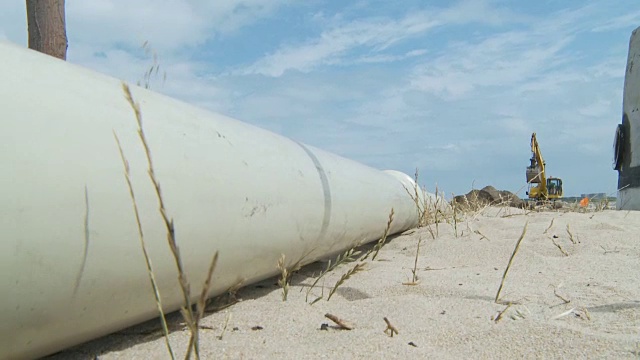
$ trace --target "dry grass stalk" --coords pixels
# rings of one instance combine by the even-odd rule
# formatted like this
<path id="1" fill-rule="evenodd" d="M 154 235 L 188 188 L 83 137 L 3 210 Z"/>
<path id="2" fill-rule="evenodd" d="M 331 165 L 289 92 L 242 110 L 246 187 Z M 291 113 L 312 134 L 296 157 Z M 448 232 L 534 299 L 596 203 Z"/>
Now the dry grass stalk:
<path id="1" fill-rule="evenodd" d="M 604 251 L 604 255 L 608 254 L 609 253 L 617 253 L 621 252 L 617 249 L 617 247 L 613 250 L 609 250 L 604 247 L 605 246 L 600 245 L 600 246 L 603 250 Z"/>
<path id="2" fill-rule="evenodd" d="M 414 185 L 412 191 L 403 185 L 405 190 L 415 204 L 417 214 L 418 218 L 418 228 L 428 226 L 431 220 L 431 214 L 429 201 L 426 190 L 419 186 L 419 171 L 417 167 L 414 176 Z M 434 207 L 433 215 L 437 220 L 438 203 L 437 196 Z M 429 228 L 430 232 L 433 231 Z M 436 189 L 436 195 L 437 193 L 437 187 Z M 420 200 L 422 197 L 422 201 Z"/>
<path id="3" fill-rule="evenodd" d="M 507 311 L 513 304 L 512 303 L 508 303 L 505 308 L 496 315 L 494 319 L 493 319 L 495 323 L 499 322 L 503 317 L 504 315 Z"/>
<path id="4" fill-rule="evenodd" d="M 289 287 L 290 275 L 289 271 L 285 265 L 285 255 L 281 253 L 281 256 L 278 261 L 277 266 L 281 273 L 281 277 L 278 280 L 278 284 L 282 289 L 282 301 L 286 301 L 287 299 Z"/>
<path id="5" fill-rule="evenodd" d="M 329 319 L 339 326 L 342 329 L 346 330 L 350 330 L 354 329 L 354 325 L 349 322 L 329 313 L 325 313 L 325 317 Z"/>
<path id="6" fill-rule="evenodd" d="M 327 300 L 328 302 L 330 299 L 340 286 L 353 275 L 360 271 L 364 270 L 365 263 L 364 262 L 360 262 L 350 269 L 344 274 L 341 277 L 336 283 L 329 293 Z"/>
<path id="7" fill-rule="evenodd" d="M 422 238 L 423 237 L 419 236 L 417 245 L 416 254 L 414 262 L 414 266 L 411 270 L 412 274 L 412 278 L 411 282 L 406 282 L 402 284 L 404 285 L 417 285 L 419 281 L 417 274 L 417 267 L 420 249 Z"/>
<path id="8" fill-rule="evenodd" d="M 227 327 L 231 317 L 231 313 L 228 313 L 221 333 L 218 337 L 219 340 L 223 340 L 224 335 L 226 332 Z"/>
<path id="9" fill-rule="evenodd" d="M 554 317 L 553 320 L 556 320 L 571 314 L 574 314 L 579 317 L 587 320 L 591 320 L 591 316 L 587 308 L 586 307 L 582 307 L 580 308 L 572 308 Z"/>
<path id="10" fill-rule="evenodd" d="M 477 210 L 476 209 L 475 213 L 473 217 L 473 220 L 475 220 L 481 215 L 485 212 L 485 210 L 491 207 L 491 203 L 487 203 L 481 207 Z M 496 206 L 500 206 L 500 204 L 496 204 Z"/>
<path id="11" fill-rule="evenodd" d="M 148 165 L 148 174 L 153 185 L 156 193 L 159 206 L 159 210 L 167 232 L 167 239 L 177 267 L 179 274 L 179 281 L 182 291 L 186 310 L 190 318 L 186 321 L 192 323 L 194 318 L 191 306 L 190 293 L 190 286 L 185 274 L 178 246 L 176 241 L 173 220 L 169 218 L 165 206 L 160 185 L 155 175 L 154 167 L 150 149 L 143 129 L 142 120 L 142 116 L 139 104 L 133 99 L 129 86 L 123 82 L 123 90 L 127 100 L 134 111 L 138 126 L 138 134 L 144 148 Z"/>
<path id="12" fill-rule="evenodd" d="M 472 209 L 472 205 L 467 196 L 468 195 L 464 195 L 463 198 L 466 209 L 470 210 Z M 454 194 L 452 194 L 452 196 L 455 200 Z M 473 188 L 472 189 L 473 191 Z"/>
<path id="13" fill-rule="evenodd" d="M 384 317 L 383 320 L 384 320 L 386 324 L 386 328 L 383 332 L 391 337 L 393 337 L 395 333 L 396 335 L 399 334 L 399 333 L 396 327 L 390 323 L 390 322 L 387 317 Z"/>
<path id="14" fill-rule="evenodd" d="M 237 293 L 242 286 L 244 285 L 245 279 L 240 279 L 233 285 L 226 290 L 223 294 L 218 296 L 207 302 L 205 310 L 205 314 L 213 313 L 218 312 L 227 308 L 239 302 L 241 300 L 237 298 Z"/>
<path id="15" fill-rule="evenodd" d="M 564 312 L 558 315 L 551 319 L 555 320 L 559 319 L 568 315 L 572 313 L 577 309 L 575 308 L 571 308 L 571 309 Z"/>
<path id="16" fill-rule="evenodd" d="M 438 223 L 440 222 L 438 215 L 442 213 L 440 209 L 440 199 L 438 195 L 438 188 L 436 184 L 435 201 L 431 202 L 429 197 L 427 195 L 427 190 L 419 187 L 419 171 L 417 167 L 414 176 L 414 186 L 412 190 L 408 189 L 405 185 L 405 190 L 415 204 L 418 217 L 418 228 L 424 227 L 426 226 L 433 239 L 435 239 L 439 231 L 439 227 Z M 430 225 L 433 221 L 435 224 L 436 230 L 435 234 Z"/>
<path id="17" fill-rule="evenodd" d="M 414 186 L 412 190 L 408 189 L 403 183 L 403 187 L 405 191 L 416 205 L 416 209 L 418 217 L 418 227 L 422 226 L 421 225 L 423 210 L 420 203 L 419 199 L 418 190 L 418 170 L 416 167 L 416 171 L 414 175 Z"/>
<path id="18" fill-rule="evenodd" d="M 154 293 L 155 300 L 159 313 L 167 349 L 170 355 L 171 359 L 175 359 L 175 357 L 168 337 L 169 333 L 168 327 L 163 309 L 160 293 L 155 277 L 152 262 L 148 254 L 142 228 L 140 216 L 134 191 L 131 180 L 129 163 L 125 156 L 120 142 L 115 132 L 114 135 L 119 151 L 124 168 L 126 182 L 129 190 L 129 194 L 131 199 L 137 226 L 139 238 L 149 277 Z"/>
<path id="19" fill-rule="evenodd" d="M 387 224 L 382 237 L 374 246 L 370 252 L 371 254 L 372 252 L 372 262 L 376 258 L 381 248 L 385 245 L 394 217 L 394 209 L 392 208 L 389 215 Z M 363 260 L 367 258 L 369 254 L 368 252 L 364 257 Z"/>
<path id="20" fill-rule="evenodd" d="M 490 240 L 490 239 L 478 230 L 474 230 L 473 232 L 481 236 L 480 240 L 481 240 L 485 239 Z"/>
<path id="21" fill-rule="evenodd" d="M 504 211 L 505 213 L 510 212 L 510 211 L 506 209 L 511 209 L 510 203 L 510 199 L 506 198 L 504 198 L 502 194 L 499 194 L 499 202 L 496 206 L 500 207 L 499 211 L 496 213 L 495 217 L 497 217 Z"/>
<path id="22" fill-rule="evenodd" d="M 316 297 L 311 303 L 310 301 L 310 305 L 313 305 L 324 298 L 324 292 L 325 288 L 324 286 L 325 282 L 323 279 L 323 285 L 321 289 L 321 293 L 320 296 Z"/>
<path id="23" fill-rule="evenodd" d="M 453 220 L 454 234 L 457 239 L 458 235 L 458 228 L 457 224 L 458 220 L 457 218 L 458 208 L 456 200 L 455 202 L 455 196 L 453 193 L 452 196 L 454 199 L 452 202 L 453 212 Z M 466 195 L 464 198 L 467 201 Z"/>
<path id="24" fill-rule="evenodd" d="M 419 220 L 418 227 L 424 227 L 426 226 L 431 236 L 435 241 L 436 235 L 431 227 L 430 223 L 432 219 L 430 214 L 433 213 L 433 220 L 436 225 L 436 233 L 438 226 L 438 222 L 437 218 L 439 210 L 439 200 L 437 194 L 437 184 L 436 187 L 436 198 L 433 204 L 433 211 L 429 211 L 429 202 L 426 190 L 424 189 L 419 189 L 422 193 L 423 202 L 421 207 L 418 198 L 418 180 L 418 171 L 416 168 L 415 179 L 415 187 L 414 192 L 416 205 L 419 216 Z"/>
<path id="25" fill-rule="evenodd" d="M 472 181 L 472 187 L 471 185 L 472 192 L 471 194 L 472 198 L 470 202 L 465 194 L 465 197 L 464 195 L 465 202 L 468 207 L 469 212 L 470 211 L 476 211 L 480 208 L 478 192 L 474 192 L 475 188 L 475 180 Z"/>
<path id="26" fill-rule="evenodd" d="M 155 191 L 158 202 L 158 209 L 167 232 L 167 240 L 177 268 L 179 282 L 183 296 L 184 305 L 180 310 L 191 333 L 185 359 L 190 359 L 193 351 L 196 359 L 200 359 L 199 350 L 199 338 L 198 333 L 199 329 L 197 315 L 194 315 L 193 308 L 191 301 L 190 286 L 185 272 L 175 234 L 175 230 L 173 219 L 170 219 L 167 213 L 159 182 L 156 177 L 151 152 L 144 131 L 143 126 L 142 115 L 139 103 L 135 101 L 128 85 L 123 82 L 122 86 L 125 97 L 134 112 L 138 127 L 137 131 L 145 152 L 148 168 L 148 174 Z M 213 258 L 210 268 L 211 274 L 217 260 L 217 253 Z M 209 289 L 205 288 L 203 291 L 208 294 Z"/>
<path id="27" fill-rule="evenodd" d="M 562 248 L 560 244 L 559 244 L 551 237 L 548 238 L 552 241 L 552 242 L 560 251 L 564 256 L 569 256 L 568 252 L 567 252 Z"/>
<path id="28" fill-rule="evenodd" d="M 568 223 L 566 227 L 566 232 L 568 233 L 570 240 L 573 244 L 577 244 L 578 242 L 574 237 L 570 229 L 570 227 Z"/>
<path id="29" fill-rule="evenodd" d="M 208 293 L 211 287 L 211 281 L 213 273 L 217 264 L 219 252 L 218 254 L 217 250 L 213 257 L 209 267 L 206 279 L 203 285 L 200 297 L 197 304 L 197 309 L 198 313 L 197 320 L 201 319 L 204 313 L 206 305 L 206 301 L 208 297 Z"/>
<path id="30" fill-rule="evenodd" d="M 287 301 L 288 292 L 291 278 L 294 273 L 301 269 L 303 260 L 313 252 L 313 249 L 302 256 L 298 261 L 293 264 L 289 266 L 285 266 L 285 254 L 281 254 L 281 256 L 278 261 L 277 267 L 281 273 L 281 277 L 278 281 L 278 284 L 282 287 L 283 291 L 283 301 Z"/>
<path id="31" fill-rule="evenodd" d="M 334 262 L 329 260 L 326 267 L 314 281 L 308 289 L 306 294 L 305 301 L 308 301 L 309 294 L 319 281 L 321 279 L 328 273 L 332 271 L 337 267 L 345 263 L 355 261 L 355 248 L 359 245 L 356 245 L 342 254 L 339 254 Z M 315 299 L 313 303 L 317 302 L 320 299 Z"/>
<path id="32" fill-rule="evenodd" d="M 554 287 L 554 295 L 559 298 L 559 299 L 563 301 L 564 304 L 567 304 L 571 302 L 571 300 L 564 297 L 557 292 L 557 289 L 560 287 L 558 286 L 559 287 Z"/>
<path id="33" fill-rule="evenodd" d="M 500 285 L 495 298 L 495 302 L 499 304 L 500 295 L 506 279 L 509 270 L 518 251 L 523 240 L 525 236 L 528 224 L 528 220 L 524 227 L 521 235 L 517 242 L 513 252 L 510 258 L 506 268 L 503 275 Z"/>
<path id="34" fill-rule="evenodd" d="M 419 178 L 419 172 L 417 167 L 414 176 L 414 186 L 413 193 L 412 197 L 416 205 L 416 209 L 418 214 L 418 227 L 423 226 L 426 221 L 427 211 L 425 204 L 420 205 L 420 201 L 419 190 L 420 188 L 418 184 Z"/>
<path id="35" fill-rule="evenodd" d="M 436 184 L 435 192 L 436 200 L 434 206 L 434 219 L 436 230 L 436 236 L 439 236 L 439 223 L 438 214 L 440 214 L 441 213 L 440 208 L 440 203 L 439 205 L 440 199 L 438 193 L 438 185 Z"/>
<path id="36" fill-rule="evenodd" d="M 211 288 L 211 282 L 212 276 L 218 261 L 218 254 L 217 250 L 213 257 L 208 270 L 206 279 L 205 279 L 200 296 L 196 305 L 197 312 L 192 325 L 195 328 L 191 330 L 191 335 L 188 346 L 188 349 L 195 349 L 196 358 L 199 358 L 199 324 L 205 313 L 208 294 Z M 187 350 L 187 359 L 190 358 L 190 350 Z"/>
<path id="37" fill-rule="evenodd" d="M 152 65 L 148 68 L 144 74 L 142 82 L 138 80 L 137 85 L 142 86 L 146 89 L 151 89 L 151 80 L 153 76 L 157 76 L 160 70 L 160 66 L 157 53 L 151 47 L 148 41 L 145 41 L 142 46 L 146 56 L 152 56 Z M 167 75 L 165 71 L 163 71 L 163 85 L 166 80 Z"/>
<path id="38" fill-rule="evenodd" d="M 609 199 L 608 197 L 604 197 L 606 198 L 600 200 L 596 205 L 595 212 L 601 212 L 609 208 Z"/>
<path id="39" fill-rule="evenodd" d="M 433 240 L 435 240 L 437 235 L 435 234 L 434 234 L 433 230 L 430 225 L 427 225 L 427 228 Z"/>
<path id="40" fill-rule="evenodd" d="M 515 309 L 515 314 L 513 314 L 511 315 L 511 319 L 516 320 L 520 319 L 524 319 L 528 316 L 527 315 L 518 309 Z"/>
<path id="41" fill-rule="evenodd" d="M 546 234 L 550 229 L 553 225 L 554 221 L 555 218 L 552 218 L 551 222 L 548 227 L 547 227 L 543 233 L 544 234 Z"/>

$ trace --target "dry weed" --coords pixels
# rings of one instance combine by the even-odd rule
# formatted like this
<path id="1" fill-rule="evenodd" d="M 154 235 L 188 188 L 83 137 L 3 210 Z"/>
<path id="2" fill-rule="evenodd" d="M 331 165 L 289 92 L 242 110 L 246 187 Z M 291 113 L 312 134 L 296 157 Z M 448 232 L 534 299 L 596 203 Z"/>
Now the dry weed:
<path id="1" fill-rule="evenodd" d="M 148 254 L 137 203 L 131 180 L 129 163 L 125 156 L 120 142 L 115 132 L 114 135 L 119 151 L 124 168 L 125 177 L 131 199 L 138 231 L 138 235 L 146 265 L 148 274 L 154 293 L 155 300 L 159 313 L 165 341 L 165 343 L 171 359 L 176 359 L 168 337 L 169 333 L 168 327 L 163 309 L 160 292 L 156 280 L 151 259 Z"/>
<path id="2" fill-rule="evenodd" d="M 509 270 L 517 253 L 524 238 L 526 233 L 528 222 L 528 220 L 524 227 L 521 235 L 517 242 L 513 252 L 510 258 L 506 268 L 503 275 L 500 285 L 495 298 L 495 302 L 499 304 L 500 295 L 506 279 Z"/>
<path id="3" fill-rule="evenodd" d="M 187 326 L 190 331 L 190 337 L 185 359 L 190 359 L 192 352 L 197 360 L 200 358 L 199 349 L 199 328 L 198 323 L 204 311 L 204 303 L 195 315 L 191 301 L 190 285 L 185 272 L 175 234 L 175 229 L 173 221 L 168 215 L 166 208 L 159 181 L 156 176 L 150 148 L 147 141 L 143 126 L 142 115 L 139 103 L 135 101 L 128 85 L 123 82 L 122 86 L 125 97 L 134 113 L 138 128 L 137 132 L 145 153 L 148 167 L 147 172 L 154 189 L 158 203 L 158 209 L 167 233 L 167 240 L 177 268 L 179 283 L 183 297 L 184 304 L 180 311 L 184 318 Z M 212 259 L 209 269 L 208 275 L 202 290 L 202 296 L 206 297 L 210 289 L 210 280 L 217 261 L 218 256 L 216 252 Z"/>
<path id="4" fill-rule="evenodd" d="M 353 275 L 363 270 L 364 270 L 365 264 L 366 263 L 362 262 L 357 264 L 346 272 L 346 273 L 341 276 L 341 277 L 336 283 L 329 293 L 327 300 L 328 301 L 330 300 L 333 295 L 341 285 Z"/>

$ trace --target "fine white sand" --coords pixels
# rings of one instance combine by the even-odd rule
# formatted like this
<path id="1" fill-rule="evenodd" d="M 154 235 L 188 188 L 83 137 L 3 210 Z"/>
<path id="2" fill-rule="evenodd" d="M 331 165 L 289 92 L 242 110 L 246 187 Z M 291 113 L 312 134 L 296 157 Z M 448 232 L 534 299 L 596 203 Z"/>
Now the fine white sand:
<path id="1" fill-rule="evenodd" d="M 200 345 L 202 359 L 413 358 L 463 359 L 470 358 L 597 358 L 634 359 L 640 355 L 640 212 L 612 211 L 579 213 L 575 212 L 551 212 L 529 213 L 511 208 L 487 208 L 457 224 L 457 237 L 452 224 L 441 223 L 435 241 L 426 228 L 409 231 L 392 239 L 383 247 L 375 261 L 367 260 L 365 271 L 355 274 L 343 284 L 329 302 L 325 299 L 335 283 L 354 263 L 342 265 L 319 282 L 305 303 L 306 290 L 326 264 L 316 263 L 303 268 L 293 276 L 287 302 L 282 302 L 282 291 L 275 278 L 248 286 L 238 292 L 240 302 L 203 318 Z M 157 319 L 53 355 L 52 359 L 158 359 L 169 358 Z M 169 337 L 178 358 L 183 358 L 189 335 L 177 313 L 169 316 L 173 331 Z M 513 302 L 497 322 L 495 317 L 507 307 L 494 301 L 505 268 L 527 221 L 528 226 L 524 239 L 507 276 L 501 297 L 502 303 Z M 419 237 L 423 239 L 418 260 L 418 285 L 402 285 L 410 280 Z M 353 324 L 354 330 L 340 330 L 325 315 L 331 313 Z M 385 316 L 400 332 L 392 337 L 385 334 Z M 312 305 L 307 303 L 320 296 L 324 284 L 324 299 Z M 223 337 L 219 338 L 228 319 L 228 324 Z M 564 255 L 552 239 L 569 255 Z M 570 241 L 567 225 L 575 242 Z M 328 323 L 328 330 L 319 329 Z M 545 232 L 553 219 L 553 226 Z"/>

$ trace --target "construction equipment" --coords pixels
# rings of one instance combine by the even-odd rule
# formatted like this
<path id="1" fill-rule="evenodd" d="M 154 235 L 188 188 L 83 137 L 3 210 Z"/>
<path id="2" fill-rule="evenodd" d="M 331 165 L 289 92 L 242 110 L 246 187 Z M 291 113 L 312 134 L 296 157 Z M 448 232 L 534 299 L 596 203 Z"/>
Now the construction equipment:
<path id="1" fill-rule="evenodd" d="M 531 148 L 532 154 L 530 166 L 526 168 L 526 177 L 529 188 L 527 192 L 529 199 L 539 201 L 555 200 L 563 197 L 563 192 L 562 181 L 560 178 L 548 177 L 546 175 L 546 165 L 543 159 L 536 136 L 535 131 L 531 138 Z"/>
<path id="2" fill-rule="evenodd" d="M 640 61 L 640 26 L 633 31 L 630 39 L 625 76 L 623 96 L 623 111 L 621 123 L 617 126 L 614 144 L 614 169 L 618 171 L 616 210 L 635 210 L 640 211 L 640 113 L 638 109 L 640 105 L 640 73 L 638 65 Z"/>

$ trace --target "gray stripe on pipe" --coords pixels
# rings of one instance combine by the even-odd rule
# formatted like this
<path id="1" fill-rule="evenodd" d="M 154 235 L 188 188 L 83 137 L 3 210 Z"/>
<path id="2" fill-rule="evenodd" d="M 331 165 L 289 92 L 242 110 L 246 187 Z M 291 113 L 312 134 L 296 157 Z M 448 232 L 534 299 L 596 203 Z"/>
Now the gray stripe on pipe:
<path id="1" fill-rule="evenodd" d="M 325 236 L 330 223 L 331 214 L 332 210 L 332 205 L 331 192 L 329 183 L 327 175 L 322 165 L 319 160 L 311 150 L 307 148 L 304 144 L 297 142 L 297 143 L 305 152 L 311 159 L 318 172 L 321 182 L 323 190 L 324 200 L 324 212 L 322 224 L 319 236 L 318 237 L 319 240 L 323 239 Z"/>

